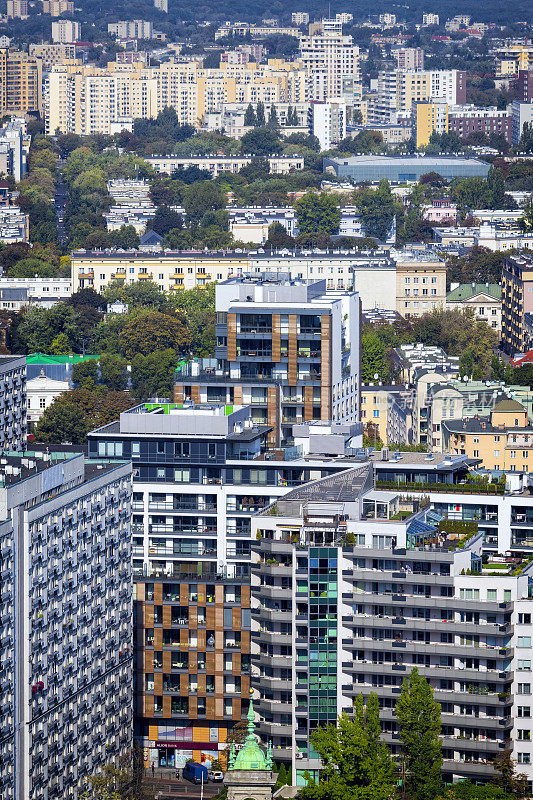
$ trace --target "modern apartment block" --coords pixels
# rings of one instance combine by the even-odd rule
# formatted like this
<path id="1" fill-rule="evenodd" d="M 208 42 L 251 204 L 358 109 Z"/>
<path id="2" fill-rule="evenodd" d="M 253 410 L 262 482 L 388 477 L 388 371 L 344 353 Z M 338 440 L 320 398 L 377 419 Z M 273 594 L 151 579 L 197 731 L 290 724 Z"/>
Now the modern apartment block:
<path id="1" fill-rule="evenodd" d="M 0 552 L 2 631 L 0 638 L 0 658 L 2 677 L 2 699 L 0 705 L 0 794 L 7 800 L 40 800 L 74 798 L 87 786 L 87 778 L 112 759 L 130 752 L 132 741 L 132 606 L 130 509 L 131 493 L 131 465 L 123 462 L 110 465 L 86 461 L 82 453 L 43 452 L 2 455 L 0 459 Z"/>
<path id="2" fill-rule="evenodd" d="M 292 281 L 289 275 L 277 274 L 270 281 L 265 274 L 258 280 L 249 278 L 231 279 L 216 286 L 217 337 L 216 364 L 199 371 L 197 362 L 182 366 L 175 384 L 175 402 L 253 403 L 253 420 L 272 427 L 271 442 L 284 443 L 292 442 L 292 424 L 312 420 L 357 422 L 360 414 L 359 391 L 359 336 L 360 302 L 356 293 L 326 292 L 326 281 Z"/>
<path id="3" fill-rule="evenodd" d="M 0 356 L 0 450 L 19 450 L 24 449 L 26 442 L 26 360 L 24 356 Z"/>
<path id="4" fill-rule="evenodd" d="M 299 60 L 305 67 L 307 78 L 307 99 L 321 101 L 342 97 L 343 77 L 350 76 L 358 80 L 360 76 L 359 67 L 359 47 L 353 44 L 352 36 L 343 36 L 342 31 L 342 23 L 335 20 L 322 20 L 321 30 L 307 36 L 300 36 L 300 47 Z"/>
<path id="5" fill-rule="evenodd" d="M 8 48 L 0 48 L 0 113 L 3 115 L 10 111 L 19 112 L 42 112 L 42 67 L 40 61 L 24 52 L 15 51 Z"/>
<path id="6" fill-rule="evenodd" d="M 288 450 L 266 451 L 267 427 L 253 424 L 249 408 L 238 406 L 182 406 L 152 402 L 123 413 L 119 420 L 89 434 L 89 456 L 133 460 L 134 486 L 132 511 L 133 571 L 136 590 L 136 680 L 135 699 L 136 739 L 145 749 L 146 765 L 175 765 L 193 756 L 218 754 L 223 759 L 227 732 L 247 713 L 242 703 L 249 698 L 251 517 L 295 486 L 345 468 L 344 452 L 362 444 L 361 426 L 320 424 L 296 426 L 296 445 Z"/>
<path id="7" fill-rule="evenodd" d="M 321 764 L 309 738 L 315 727 L 335 721 L 338 713 L 351 711 L 356 696 L 375 692 L 379 697 L 383 735 L 394 755 L 399 755 L 398 728 L 394 710 L 403 680 L 415 665 L 430 683 L 442 710 L 443 773 L 446 780 L 488 780 L 493 774 L 492 760 L 508 748 L 530 781 L 533 777 L 527 719 L 531 712 L 531 572 L 527 552 L 513 551 L 513 559 L 483 555 L 486 539 L 480 521 L 496 519 L 494 551 L 505 554 L 508 542 L 502 525 L 501 537 L 493 498 L 454 496 L 472 514 L 463 519 L 475 520 L 464 537 L 453 530 L 453 504 L 435 502 L 439 495 L 438 483 L 410 496 L 409 489 L 377 490 L 380 462 L 374 461 L 293 490 L 252 520 L 255 560 L 252 582 L 252 685 L 259 696 L 260 732 L 264 741 L 272 740 L 277 758 L 293 763 L 293 781 L 302 786 L 306 769 L 316 779 Z M 526 517 L 531 498 L 528 492 L 524 498 L 498 497 L 516 519 Z M 389 467 L 406 476 L 409 468 L 401 463 Z"/>
<path id="8" fill-rule="evenodd" d="M 523 352 L 530 347 L 530 343 L 525 316 L 533 314 L 533 260 L 530 256 L 522 255 L 518 256 L 511 256 L 506 260 L 502 272 L 502 321 L 501 340 L 503 349 L 511 355 Z"/>

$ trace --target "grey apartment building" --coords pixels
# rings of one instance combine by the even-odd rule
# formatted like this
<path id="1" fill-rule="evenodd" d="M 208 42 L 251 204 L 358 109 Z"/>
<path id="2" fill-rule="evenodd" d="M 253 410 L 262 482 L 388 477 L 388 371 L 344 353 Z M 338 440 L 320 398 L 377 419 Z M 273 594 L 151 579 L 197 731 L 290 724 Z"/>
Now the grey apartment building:
<path id="1" fill-rule="evenodd" d="M 131 465 L 127 463 L 103 464 L 86 460 L 82 453 L 25 452 L 0 456 L 0 616 L 0 665 L 3 693 L 0 702 L 0 795 L 7 800 L 45 800 L 75 798 L 87 785 L 87 778 L 109 761 L 132 750 L 132 600 L 130 519 L 131 509 Z"/>

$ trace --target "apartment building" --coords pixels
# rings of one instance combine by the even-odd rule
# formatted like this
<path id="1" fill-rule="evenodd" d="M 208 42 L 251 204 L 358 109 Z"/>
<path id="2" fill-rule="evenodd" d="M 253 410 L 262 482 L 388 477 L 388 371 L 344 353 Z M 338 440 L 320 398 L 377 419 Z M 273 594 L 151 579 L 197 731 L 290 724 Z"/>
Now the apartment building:
<path id="1" fill-rule="evenodd" d="M 448 108 L 448 129 L 462 138 L 467 138 L 470 134 L 479 132 L 489 136 L 501 134 L 508 143 L 512 144 L 512 117 L 508 109 L 500 110 L 495 107 L 477 108 L 458 106 Z"/>
<path id="2" fill-rule="evenodd" d="M 42 66 L 40 60 L 25 53 L 4 48 L 0 48 L 0 113 L 3 115 L 11 111 L 16 112 L 42 112 Z"/>
<path id="3" fill-rule="evenodd" d="M 453 284 L 446 297 L 446 306 L 450 309 L 471 309 L 477 319 L 485 322 L 494 330 L 499 333 L 501 329 L 502 309 L 502 290 L 500 284 L 478 284 L 474 283 L 468 284 Z"/>
<path id="4" fill-rule="evenodd" d="M 397 296 L 396 309 L 401 316 L 408 317 L 417 317 L 429 312 L 433 309 L 444 307 L 446 300 L 446 265 L 444 259 L 432 252 L 411 250 L 413 251 L 397 251 L 396 262 L 396 292 Z"/>
<path id="5" fill-rule="evenodd" d="M 323 102 L 314 102 L 310 103 L 308 122 L 310 132 L 319 139 L 321 151 L 328 150 L 334 145 L 339 144 L 346 136 L 347 112 L 346 102 L 342 99 L 330 100 Z"/>
<path id="6" fill-rule="evenodd" d="M 244 155 L 230 156 L 215 154 L 183 157 L 179 156 L 163 156 L 149 157 L 145 159 L 153 167 L 155 172 L 171 175 L 179 170 L 186 169 L 192 165 L 211 172 L 212 177 L 216 177 L 222 172 L 239 172 L 242 167 L 250 163 L 252 155 Z M 283 175 L 295 170 L 302 170 L 304 166 L 304 160 L 302 156 L 279 155 L 272 155 L 268 157 L 271 175 Z"/>
<path id="7" fill-rule="evenodd" d="M 2 704 L 0 714 L 0 782 L 2 797 L 12 800 L 74 798 L 87 787 L 88 778 L 113 759 L 129 754 L 132 743 L 132 607 L 130 526 L 131 464 L 89 464 L 81 453 L 27 452 L 4 454 L 0 462 L 2 519 L 0 526 L 3 625 L 0 646 L 2 669 Z"/>
<path id="8" fill-rule="evenodd" d="M 520 403 L 510 398 L 505 398 L 496 403 L 488 417 L 465 417 L 461 419 L 442 421 L 442 449 L 446 452 L 465 454 L 472 458 L 479 459 L 482 467 L 491 470 L 530 473 L 532 469 L 528 452 L 533 452 L 533 428 L 529 425 L 527 409 Z"/>
<path id="9" fill-rule="evenodd" d="M 309 13 L 307 12 L 298 11 L 292 13 L 291 18 L 292 24 L 298 26 L 303 25 L 307 25 L 309 22 Z"/>
<path id="10" fill-rule="evenodd" d="M 448 106 L 446 102 L 437 102 L 417 101 L 413 103 L 412 124 L 414 137 L 417 149 L 427 146 L 433 133 L 442 134 L 448 132 Z"/>
<path id="11" fill-rule="evenodd" d="M 7 19 L 27 19 L 29 15 L 28 12 L 28 4 L 27 0 L 7 0 Z"/>
<path id="12" fill-rule="evenodd" d="M 66 14 L 74 14 L 74 4 L 73 0 L 42 0 L 42 10 L 44 14 L 49 14 L 53 17 L 59 17 Z"/>
<path id="13" fill-rule="evenodd" d="M 226 22 L 216 30 L 214 36 L 216 42 L 219 39 L 229 37 L 239 38 L 249 35 L 253 38 L 261 39 L 268 36 L 273 35 L 291 36 L 297 38 L 301 32 L 295 27 L 284 27 L 277 24 L 264 24 L 261 26 L 245 22 Z"/>
<path id="14" fill-rule="evenodd" d="M 384 445 L 399 444 L 411 444 L 413 440 L 413 391 L 401 385 L 362 384 L 361 389 L 361 420 L 369 435 L 373 429 L 375 433 L 376 445 L 378 438 Z"/>
<path id="15" fill-rule="evenodd" d="M 58 20 L 52 22 L 52 40 L 54 43 L 67 44 L 79 41 L 81 37 L 81 26 L 79 22 L 75 22 L 71 20 Z"/>
<path id="16" fill-rule="evenodd" d="M 432 13 L 423 14 L 422 23 L 423 27 L 435 25 L 438 26 L 439 24 L 439 15 Z"/>
<path id="17" fill-rule="evenodd" d="M 200 370 L 184 364 L 176 379 L 174 401 L 206 402 L 213 396 L 220 402 L 249 403 L 252 396 L 260 402 L 254 409 L 254 419 L 273 428 L 270 437 L 273 442 L 291 443 L 293 425 L 298 422 L 312 420 L 358 422 L 360 413 L 359 386 L 359 329 L 360 301 L 357 294 L 346 292 L 327 292 L 325 280 L 307 282 L 291 280 L 289 274 L 271 276 L 235 278 L 216 285 L 217 339 L 216 366 Z"/>
<path id="18" fill-rule="evenodd" d="M 24 356 L 9 355 L 11 356 L 0 356 L 0 449 L 5 450 L 19 450 L 24 448 L 26 444 L 26 392 L 25 388 L 26 376 L 26 360 Z"/>
<path id="19" fill-rule="evenodd" d="M 5 206 L 0 209 L 0 241 L 9 244 L 19 242 L 29 242 L 29 215 L 21 213 L 19 206 Z M 1 161 L 2 148 L 0 143 L 0 159 Z M 9 156 L 13 152 L 9 149 Z"/>
<path id="20" fill-rule="evenodd" d="M 274 453 L 265 449 L 269 428 L 253 421 L 251 407 L 209 404 L 180 405 L 149 402 L 120 415 L 120 419 L 89 434 L 89 453 L 92 458 L 131 459 L 134 467 L 133 524 L 133 569 L 135 584 L 135 667 L 136 673 L 135 718 L 136 741 L 145 749 L 145 766 L 182 766 L 187 758 L 216 757 L 224 760 L 228 731 L 246 714 L 250 676 L 250 604 L 251 516 L 300 483 L 344 468 L 338 455 L 344 452 L 346 443 L 361 443 L 361 432 L 357 426 L 322 424 L 322 438 L 306 429 L 299 432 L 296 447 Z"/>
<path id="21" fill-rule="evenodd" d="M 49 308 L 59 302 L 67 300 L 71 295 L 71 280 L 67 278 L 18 278 L 0 277 L 0 308 L 8 310 L 18 310 L 29 305 L 35 305 L 45 308 Z"/>
<path id="22" fill-rule="evenodd" d="M 311 100 L 323 101 L 342 97 L 343 89 L 343 78 L 349 76 L 359 80 L 360 76 L 359 67 L 359 48 L 353 44 L 352 36 L 342 36 L 342 23 L 334 20 L 323 20 L 321 30 L 309 36 L 300 36 L 300 45 L 299 60 L 305 67 L 308 85 L 306 99 Z"/>
<path id="23" fill-rule="evenodd" d="M 334 722 L 341 711 L 350 712 L 357 695 L 378 694 L 383 735 L 395 756 L 400 753 L 394 709 L 403 679 L 415 665 L 428 680 L 442 711 L 443 775 L 448 782 L 460 779 L 487 780 L 493 775 L 492 759 L 509 746 L 517 762 L 530 765 L 529 747 L 521 722 L 531 689 L 524 676 L 531 667 L 531 639 L 523 635 L 531 618 L 528 563 L 494 557 L 494 573 L 481 565 L 484 540 L 481 525 L 472 524 L 465 540 L 447 530 L 447 504 L 422 496 L 373 489 L 379 460 L 293 490 L 252 520 L 255 561 L 252 571 L 252 684 L 258 695 L 259 731 L 264 741 L 272 740 L 278 759 L 293 763 L 293 782 L 303 786 L 306 770 L 316 779 L 321 765 L 310 738 L 316 726 Z M 469 519 L 497 518 L 496 506 L 480 495 Z M 505 540 L 496 533 L 497 547 L 505 547 Z M 519 505 L 512 512 L 518 520 L 521 516 Z"/>
<path id="24" fill-rule="evenodd" d="M 57 43 L 55 44 L 46 43 L 42 44 L 29 44 L 29 55 L 42 61 L 43 70 L 48 70 L 57 64 L 62 64 L 66 61 L 76 59 L 76 48 L 75 44 Z"/>
<path id="25" fill-rule="evenodd" d="M 505 262 L 502 272 L 502 324 L 501 335 L 502 347 L 511 355 L 526 351 L 529 346 L 529 338 L 526 325 L 526 314 L 533 313 L 533 259 L 528 256 L 510 256 Z"/>
<path id="26" fill-rule="evenodd" d="M 153 22 L 141 20 L 126 20 L 108 24 L 108 33 L 115 36 L 119 39 L 150 39 L 154 38 Z"/>
<path id="27" fill-rule="evenodd" d="M 424 69 L 424 50 L 419 47 L 405 47 L 401 46 L 392 49 L 392 54 L 395 58 L 398 69 L 421 71 Z"/>
<path id="28" fill-rule="evenodd" d="M 368 115 L 368 123 L 395 123 L 411 114 L 413 103 L 435 100 L 439 100 L 453 105 L 466 103 L 466 82 L 465 73 L 457 70 L 427 70 L 423 71 L 407 70 L 381 71 L 378 76 L 378 89 L 376 98 L 369 102 Z"/>
<path id="29" fill-rule="evenodd" d="M 518 145 L 526 123 L 531 126 L 533 123 L 533 102 L 525 103 L 515 101 L 511 105 L 511 120 L 512 130 L 511 135 L 513 144 Z"/>

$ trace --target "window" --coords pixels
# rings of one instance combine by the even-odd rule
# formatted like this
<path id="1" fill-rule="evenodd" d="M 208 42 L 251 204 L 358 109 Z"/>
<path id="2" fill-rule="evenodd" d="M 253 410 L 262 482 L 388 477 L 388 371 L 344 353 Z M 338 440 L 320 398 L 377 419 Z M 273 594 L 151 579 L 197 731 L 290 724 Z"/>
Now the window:
<path id="1" fill-rule="evenodd" d="M 531 614 L 529 613 L 519 613 L 518 616 L 518 623 L 521 624 L 527 624 L 527 625 L 531 624 Z"/>
<path id="2" fill-rule="evenodd" d="M 529 706 L 518 706 L 517 709 L 517 714 L 519 718 L 530 718 L 531 714 L 531 711 Z"/>
<path id="3" fill-rule="evenodd" d="M 487 592 L 487 601 L 497 602 L 497 590 L 495 589 L 488 589 Z"/>
<path id="4" fill-rule="evenodd" d="M 518 757 L 517 759 L 519 764 L 530 764 L 531 762 L 531 757 L 530 753 L 520 753 L 520 751 L 517 755 Z"/>
<path id="5" fill-rule="evenodd" d="M 44 409 L 46 406 L 46 398 L 42 397 L 40 397 L 39 400 L 39 408 Z"/>
<path id="6" fill-rule="evenodd" d="M 511 602 L 511 590 L 504 590 L 504 602 Z"/>
<path id="7" fill-rule="evenodd" d="M 529 648 L 531 647 L 531 637 L 529 636 L 519 636 L 518 639 L 518 647 L 522 647 Z"/>
<path id="8" fill-rule="evenodd" d="M 476 600 L 480 600 L 480 593 L 479 589 L 460 589 L 460 598 L 463 599 L 472 600 L 472 599 Z"/>
<path id="9" fill-rule="evenodd" d="M 527 695 L 531 694 L 531 684 L 529 683 L 518 683 L 517 686 L 517 693 L 520 694 Z"/>
<path id="10" fill-rule="evenodd" d="M 379 410 L 374 410 L 373 413 L 373 417 L 375 418 L 379 418 L 380 414 Z"/>
<path id="11" fill-rule="evenodd" d="M 531 660 L 520 660 L 520 658 L 517 662 L 517 671 L 531 671 Z"/>

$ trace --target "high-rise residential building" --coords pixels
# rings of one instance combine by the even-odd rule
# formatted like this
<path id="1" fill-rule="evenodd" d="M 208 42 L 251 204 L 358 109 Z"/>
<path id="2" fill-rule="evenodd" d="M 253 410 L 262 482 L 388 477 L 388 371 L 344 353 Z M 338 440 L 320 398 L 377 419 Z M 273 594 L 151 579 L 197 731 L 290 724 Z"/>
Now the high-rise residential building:
<path id="1" fill-rule="evenodd" d="M 0 48 L 0 115 L 10 111 L 40 112 L 42 108 L 42 65 L 39 60 L 23 52 L 15 51 L 5 48 Z"/>
<path id="2" fill-rule="evenodd" d="M 531 569 L 526 551 L 511 545 L 512 558 L 491 556 L 509 550 L 509 526 L 531 523 L 529 492 L 519 497 L 481 494 L 467 499 L 455 493 L 449 476 L 449 494 L 441 494 L 435 470 L 458 478 L 465 465 L 448 456 L 431 457 L 432 480 L 414 494 L 380 480 L 382 462 L 401 480 L 417 469 L 421 480 L 429 457 L 404 455 L 391 461 L 374 461 L 297 488 L 252 519 L 252 544 L 256 562 L 252 568 L 252 685 L 258 696 L 259 731 L 264 741 L 272 741 L 278 759 L 292 763 L 294 784 L 303 785 L 306 770 L 316 780 L 321 764 L 310 737 L 316 726 L 335 722 L 341 711 L 350 712 L 357 695 L 378 694 L 383 735 L 394 756 L 399 756 L 398 725 L 394 711 L 401 684 L 414 666 L 428 679 L 442 713 L 443 774 L 446 781 L 491 779 L 493 759 L 507 748 L 532 781 L 531 746 L 523 718 L 529 713 L 531 650 L 529 631 L 533 603 L 529 595 Z M 493 532 L 485 533 L 487 521 Z"/>
<path id="3" fill-rule="evenodd" d="M 422 71 L 424 68 L 424 50 L 419 47 L 399 47 L 392 50 L 393 55 L 397 63 L 397 68 L 407 70 Z"/>
<path id="4" fill-rule="evenodd" d="M 533 259 L 527 255 L 521 254 L 517 256 L 510 256 L 506 259 L 502 272 L 502 323 L 501 336 L 502 346 L 506 352 L 512 355 L 523 352 L 531 346 L 528 321 L 532 319 L 533 309 Z"/>
<path id="5" fill-rule="evenodd" d="M 413 132 L 417 149 L 428 145 L 433 133 L 442 134 L 448 132 L 448 104 L 444 101 L 414 101 L 413 106 L 412 122 Z"/>
<path id="6" fill-rule="evenodd" d="M 414 102 L 434 100 L 444 101 L 451 105 L 465 104 L 466 100 L 466 82 L 465 73 L 457 70 L 438 70 L 432 71 L 397 70 L 380 72 L 378 76 L 378 91 L 377 96 L 369 105 L 368 114 L 369 122 L 395 122 L 399 119 L 408 117 L 411 113 Z"/>
<path id="7" fill-rule="evenodd" d="M 108 24 L 108 32 L 120 39 L 153 39 L 153 23 L 149 21 L 139 20 L 126 20 Z"/>
<path id="8" fill-rule="evenodd" d="M 31 141 L 31 137 L 28 133 L 26 119 L 21 117 L 11 117 L 0 129 L 0 169 L 6 176 L 11 175 L 19 182 L 27 172 L 27 162 Z"/>
<path id="9" fill-rule="evenodd" d="M 514 101 L 511 106 L 512 138 L 512 143 L 516 146 L 519 142 L 526 122 L 531 127 L 533 124 L 533 101 L 531 101 L 526 103 Z"/>
<path id="10" fill-rule="evenodd" d="M 0 637 L 0 658 L 2 666 L 2 702 L 0 712 L 0 792 L 8 800 L 76 798 L 87 787 L 88 777 L 109 761 L 132 752 L 132 601 L 130 525 L 131 464 L 88 463 L 82 453 L 43 452 L 23 452 L 2 454 L 0 497 L 1 508 L 0 539 L 2 586 L 2 631 Z"/>
<path id="11" fill-rule="evenodd" d="M 29 44 L 29 54 L 34 57 L 41 60 L 43 71 L 47 71 L 57 64 L 62 65 L 64 62 L 74 60 L 77 56 L 75 43 L 67 44 L 63 43 L 59 44 L 44 43 L 42 44 Z"/>
<path id="12" fill-rule="evenodd" d="M 156 9 L 161 11 L 165 13 L 168 13 L 168 0 L 154 0 L 154 6 Z"/>
<path id="13" fill-rule="evenodd" d="M 0 387 L 2 391 L 0 397 L 0 449 L 5 451 L 25 449 L 26 444 L 27 427 L 26 418 L 27 408 L 26 389 L 26 360 L 24 356 L 0 356 Z"/>
<path id="14" fill-rule="evenodd" d="M 315 101 L 311 103 L 308 116 L 308 122 L 310 133 L 318 138 L 321 151 L 329 150 L 332 146 L 340 143 L 346 137 L 347 113 L 346 101 L 342 99 L 332 99 L 322 102 Z"/>
<path id="15" fill-rule="evenodd" d="M 298 12 L 292 12 L 291 20 L 293 25 L 305 25 L 309 23 L 309 13 L 300 11 Z"/>
<path id="16" fill-rule="evenodd" d="M 359 422 L 359 338 L 360 301 L 357 294 L 348 292 L 326 292 L 326 280 L 307 281 L 291 280 L 288 274 L 279 273 L 269 280 L 267 275 L 250 278 L 234 278 L 216 286 L 217 341 L 215 366 L 200 370 L 195 362 L 183 366 L 175 384 L 175 401 L 254 403 L 253 416 L 255 421 L 271 426 L 270 440 L 289 444 L 292 440 L 292 426 L 296 423 L 310 420 Z"/>
<path id="17" fill-rule="evenodd" d="M 384 13 L 379 15 L 379 23 L 385 28 L 390 27 L 394 27 L 396 24 L 396 15 L 389 13 Z"/>
<path id="18" fill-rule="evenodd" d="M 423 27 L 436 25 L 437 27 L 440 23 L 439 15 L 434 13 L 423 14 L 422 23 Z"/>
<path id="19" fill-rule="evenodd" d="M 402 317 L 417 317 L 430 312 L 438 308 L 444 308 L 446 301 L 446 261 L 436 253 L 413 250 L 398 251 L 396 255 L 396 309 Z"/>
<path id="20" fill-rule="evenodd" d="M 515 83 L 515 89 L 517 98 L 520 103 L 530 103 L 533 99 L 533 64 L 532 68 L 518 71 L 518 76 Z"/>
<path id="21" fill-rule="evenodd" d="M 52 22 L 52 40 L 54 43 L 67 44 L 79 41 L 81 34 L 81 23 L 70 20 L 58 20 Z"/>
<path id="22" fill-rule="evenodd" d="M 148 403 L 121 414 L 120 420 L 89 433 L 89 456 L 132 460 L 134 472 L 132 522 L 136 617 L 135 650 L 136 667 L 135 722 L 137 742 L 145 749 L 145 766 L 177 766 L 192 757 L 214 756 L 224 760 L 228 731 L 246 714 L 250 674 L 250 606 L 251 516 L 302 482 L 343 469 L 344 446 L 362 444 L 362 426 L 322 424 L 298 433 L 298 446 L 285 450 L 267 451 L 268 426 L 254 423 L 250 407 L 237 405 Z"/>
<path id="23" fill-rule="evenodd" d="M 59 17 L 65 14 L 74 14 L 74 4 L 73 0 L 42 0 L 43 6 L 43 14 L 49 14 L 53 17 Z"/>
<path id="24" fill-rule="evenodd" d="M 29 15 L 28 14 L 28 4 L 27 0 L 7 0 L 7 15 L 8 19 L 27 19 Z"/>
<path id="25" fill-rule="evenodd" d="M 322 101 L 342 97 L 343 86 L 342 81 L 343 77 L 350 76 L 359 79 L 359 48 L 353 44 L 352 36 L 342 36 L 342 23 L 335 20 L 323 20 L 320 31 L 308 36 L 301 36 L 299 59 L 305 67 L 307 78 L 307 95 L 306 99 Z"/>

